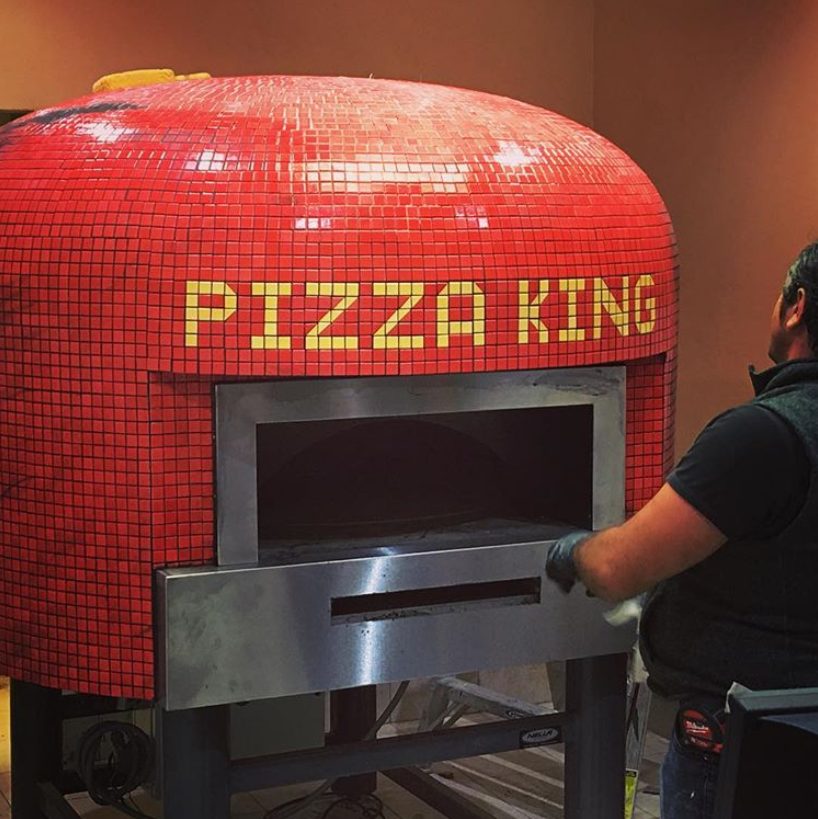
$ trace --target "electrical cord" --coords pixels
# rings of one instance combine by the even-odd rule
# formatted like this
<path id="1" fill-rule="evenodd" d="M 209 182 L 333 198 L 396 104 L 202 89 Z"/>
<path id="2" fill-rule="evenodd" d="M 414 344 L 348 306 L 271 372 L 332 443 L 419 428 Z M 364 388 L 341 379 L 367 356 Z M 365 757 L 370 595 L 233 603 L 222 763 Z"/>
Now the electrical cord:
<path id="1" fill-rule="evenodd" d="M 136 819 L 151 819 L 147 815 L 125 801 L 129 794 L 148 780 L 153 770 L 154 758 L 152 739 L 141 729 L 129 723 L 110 721 L 102 721 L 84 732 L 78 743 L 78 773 L 87 787 L 90 798 L 98 805 L 111 806 Z M 97 761 L 100 757 L 103 744 L 108 737 L 113 748 L 105 766 L 106 777 L 101 779 Z"/>
<path id="2" fill-rule="evenodd" d="M 362 819 L 385 819 L 384 806 L 382 800 L 373 794 L 365 794 L 358 798 L 344 797 L 335 800 L 324 810 L 318 819 L 327 819 L 334 810 L 343 806 L 347 806 L 359 809 Z"/>
<path id="3" fill-rule="evenodd" d="M 265 814 L 264 819 L 289 819 L 313 805 L 328 792 L 337 779 L 331 779 L 325 781 L 309 794 L 274 807 Z M 349 797 L 341 796 L 334 799 L 318 819 L 327 819 L 331 811 L 343 804 L 356 805 L 361 811 L 362 819 L 383 819 L 383 805 L 380 799 L 372 795 L 366 795 L 355 801 Z M 364 737 L 364 741 L 369 741 L 375 738 L 378 732 L 389 719 L 404 695 L 409 685 L 409 681 L 403 681 L 386 707 Z M 378 808 L 374 811 L 364 805 L 364 800 L 373 800 Z"/>

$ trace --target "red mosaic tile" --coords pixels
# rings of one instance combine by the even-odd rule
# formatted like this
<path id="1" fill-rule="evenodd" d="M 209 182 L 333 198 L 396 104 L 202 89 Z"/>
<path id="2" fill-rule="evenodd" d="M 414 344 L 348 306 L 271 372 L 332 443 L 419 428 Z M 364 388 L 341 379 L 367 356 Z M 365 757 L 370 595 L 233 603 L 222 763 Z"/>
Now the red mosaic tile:
<path id="1" fill-rule="evenodd" d="M 627 494 L 629 511 L 639 508 L 659 486 L 671 458 L 677 298 L 675 241 L 667 212 L 653 185 L 627 156 L 595 133 L 555 114 L 493 95 L 414 83 L 337 78 L 259 77 L 182 82 L 91 96 L 31 115 L 0 129 L 0 600 L 0 672 L 39 683 L 95 693 L 151 698 L 154 690 L 151 578 L 156 566 L 206 564 L 213 561 L 212 382 L 236 378 L 410 375 L 627 363 Z"/>

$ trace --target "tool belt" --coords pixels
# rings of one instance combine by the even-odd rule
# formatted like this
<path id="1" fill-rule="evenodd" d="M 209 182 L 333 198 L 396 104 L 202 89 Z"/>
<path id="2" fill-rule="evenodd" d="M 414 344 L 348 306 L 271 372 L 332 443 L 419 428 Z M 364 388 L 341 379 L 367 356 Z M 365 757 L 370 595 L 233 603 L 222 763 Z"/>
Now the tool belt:
<path id="1" fill-rule="evenodd" d="M 722 752 L 725 738 L 727 717 L 724 700 L 713 697 L 702 697 L 683 700 L 677 713 L 675 728 L 679 740 L 683 747 L 696 751 L 704 755 L 717 755 Z"/>

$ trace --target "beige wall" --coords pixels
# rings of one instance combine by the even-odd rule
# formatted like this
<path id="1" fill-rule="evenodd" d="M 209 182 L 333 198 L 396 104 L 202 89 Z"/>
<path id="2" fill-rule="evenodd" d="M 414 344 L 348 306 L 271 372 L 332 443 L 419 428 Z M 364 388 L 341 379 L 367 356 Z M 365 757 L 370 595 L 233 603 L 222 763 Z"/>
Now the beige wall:
<path id="1" fill-rule="evenodd" d="M 591 123 L 593 73 L 592 0 L 315 0 L 234 0 L 227 2 L 180 0 L 94 0 L 0 0 L 0 108 L 38 108 L 89 92 L 93 80 L 106 73 L 135 68 L 170 67 L 180 73 L 208 70 L 215 75 L 266 73 L 315 74 L 386 77 L 444 83 L 500 93 L 548 107 L 586 123 Z"/>
<path id="2" fill-rule="evenodd" d="M 680 452 L 712 414 L 749 396 L 746 363 L 765 366 L 771 307 L 789 264 L 803 245 L 818 237 L 818 108 L 812 99 L 818 75 L 818 4 L 811 0 L 596 0 L 594 126 L 631 154 L 653 179 L 666 199 L 677 230 L 682 270 L 680 369 L 676 447 Z"/>

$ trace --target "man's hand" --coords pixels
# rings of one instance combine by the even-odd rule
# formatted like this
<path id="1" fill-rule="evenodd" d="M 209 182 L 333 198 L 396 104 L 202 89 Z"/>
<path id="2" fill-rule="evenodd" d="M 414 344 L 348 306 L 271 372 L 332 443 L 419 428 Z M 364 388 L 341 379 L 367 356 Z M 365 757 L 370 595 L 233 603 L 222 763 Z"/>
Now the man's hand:
<path id="1" fill-rule="evenodd" d="M 575 584 L 580 578 L 574 558 L 574 550 L 592 535 L 591 532 L 579 530 L 564 536 L 551 545 L 548 552 L 546 563 L 546 575 L 557 584 L 565 594 L 569 593 Z"/>
<path id="2" fill-rule="evenodd" d="M 664 579 L 674 576 L 708 557 L 726 541 L 726 537 L 706 518 L 666 483 L 651 501 L 624 524 L 591 534 L 573 533 L 562 540 L 573 540 L 565 549 L 557 549 L 563 541 L 559 541 L 552 547 L 557 555 L 567 551 L 571 558 L 562 557 L 554 561 L 561 567 L 570 567 L 560 572 L 559 577 L 577 579 L 581 580 L 593 595 L 605 601 L 616 602 L 637 596 Z"/>

